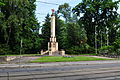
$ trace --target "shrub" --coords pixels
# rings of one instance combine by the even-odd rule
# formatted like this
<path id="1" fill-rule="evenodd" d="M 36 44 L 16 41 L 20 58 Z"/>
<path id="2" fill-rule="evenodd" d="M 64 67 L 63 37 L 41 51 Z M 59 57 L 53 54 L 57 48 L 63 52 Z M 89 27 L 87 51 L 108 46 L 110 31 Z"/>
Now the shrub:
<path id="1" fill-rule="evenodd" d="M 120 36 L 119 38 L 115 40 L 114 45 L 115 48 L 120 48 Z"/>
<path id="2" fill-rule="evenodd" d="M 103 46 L 103 47 L 99 49 L 99 54 L 110 54 L 114 52 L 114 46 Z"/>
<path id="3" fill-rule="evenodd" d="M 10 54 L 12 52 L 9 50 L 9 46 L 8 46 L 4 44 L 0 44 L 0 55 Z"/>
<path id="4" fill-rule="evenodd" d="M 65 53 L 72 54 L 85 54 L 94 53 L 95 51 L 95 49 L 91 47 L 87 44 L 83 44 L 85 45 L 77 46 L 73 46 L 65 51 L 67 52 Z"/>
<path id="5" fill-rule="evenodd" d="M 117 49 L 116 50 L 116 54 L 120 55 L 120 48 L 119 48 Z"/>
<path id="6" fill-rule="evenodd" d="M 81 51 L 80 47 L 76 46 L 74 46 L 66 50 L 66 53 L 71 54 L 79 54 Z"/>

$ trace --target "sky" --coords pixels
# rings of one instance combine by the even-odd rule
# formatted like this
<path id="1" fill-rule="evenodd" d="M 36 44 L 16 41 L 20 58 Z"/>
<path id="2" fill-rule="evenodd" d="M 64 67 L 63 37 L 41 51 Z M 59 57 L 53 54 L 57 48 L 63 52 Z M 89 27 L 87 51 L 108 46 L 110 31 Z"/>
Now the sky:
<path id="1" fill-rule="evenodd" d="M 51 14 L 51 9 L 53 9 L 57 10 L 58 8 L 58 6 L 65 3 L 69 3 L 70 6 L 73 7 L 75 6 L 83 0 L 37 0 L 36 1 L 36 17 L 38 20 L 39 23 L 40 21 L 41 25 L 44 21 L 45 17 L 48 13 Z M 41 3 L 42 2 L 53 3 L 54 4 L 49 4 Z M 120 13 L 120 8 L 119 6 L 118 13 Z M 38 1 L 42 1 L 40 2 Z M 57 5 L 55 5 L 56 3 Z M 58 5 L 58 4 L 59 4 L 59 5 Z"/>
<path id="2" fill-rule="evenodd" d="M 51 14 L 51 9 L 53 9 L 57 10 L 58 8 L 58 6 L 65 3 L 69 3 L 70 6 L 73 7 L 82 1 L 80 0 L 35 0 L 37 1 L 36 4 L 37 5 L 36 8 L 36 17 L 40 23 L 44 23 L 43 22 L 45 18 L 45 17 L 48 13 Z M 39 2 L 39 1 L 46 2 L 50 3 L 59 4 L 59 5 L 55 5 L 51 4 L 47 4 Z"/>

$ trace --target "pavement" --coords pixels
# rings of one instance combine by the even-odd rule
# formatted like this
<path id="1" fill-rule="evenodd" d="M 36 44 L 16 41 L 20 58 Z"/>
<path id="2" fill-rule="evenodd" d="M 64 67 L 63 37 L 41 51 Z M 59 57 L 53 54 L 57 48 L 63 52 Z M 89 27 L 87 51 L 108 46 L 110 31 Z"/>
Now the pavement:
<path id="1" fill-rule="evenodd" d="M 27 67 L 46 67 L 59 66 L 66 66 L 79 65 L 88 65 L 101 64 L 120 64 L 120 60 L 108 60 L 106 61 L 86 61 L 72 62 L 58 62 L 44 63 L 26 63 L 12 64 L 0 64 L 0 68 L 13 68 L 24 67 L 22 68 Z"/>

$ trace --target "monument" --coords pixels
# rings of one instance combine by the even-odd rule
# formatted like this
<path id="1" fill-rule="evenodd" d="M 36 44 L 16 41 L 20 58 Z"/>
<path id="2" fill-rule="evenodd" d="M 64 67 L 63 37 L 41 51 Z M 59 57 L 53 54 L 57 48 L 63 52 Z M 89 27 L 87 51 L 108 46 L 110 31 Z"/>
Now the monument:
<path id="1" fill-rule="evenodd" d="M 43 55 L 47 54 L 51 56 L 58 55 L 63 55 L 61 56 L 65 55 L 65 51 L 63 50 L 59 51 L 58 48 L 58 42 L 56 41 L 55 30 L 55 20 L 54 9 L 52 9 L 51 22 L 51 29 L 50 42 L 48 42 L 48 50 L 46 51 L 41 50 L 41 55 Z"/>

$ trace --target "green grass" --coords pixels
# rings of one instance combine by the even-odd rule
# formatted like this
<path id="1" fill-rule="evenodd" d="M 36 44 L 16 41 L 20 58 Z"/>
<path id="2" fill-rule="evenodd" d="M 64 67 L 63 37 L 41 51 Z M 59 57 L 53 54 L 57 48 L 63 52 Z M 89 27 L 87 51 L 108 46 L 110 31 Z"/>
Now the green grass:
<path id="1" fill-rule="evenodd" d="M 44 56 L 46 57 L 41 57 L 35 60 L 32 61 L 30 61 L 35 63 L 40 62 L 68 62 L 81 61 L 90 61 L 103 60 L 114 60 L 112 59 L 99 58 L 91 57 L 82 56 L 68 57 L 64 57 L 60 56 L 62 57 L 49 56 Z"/>

